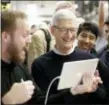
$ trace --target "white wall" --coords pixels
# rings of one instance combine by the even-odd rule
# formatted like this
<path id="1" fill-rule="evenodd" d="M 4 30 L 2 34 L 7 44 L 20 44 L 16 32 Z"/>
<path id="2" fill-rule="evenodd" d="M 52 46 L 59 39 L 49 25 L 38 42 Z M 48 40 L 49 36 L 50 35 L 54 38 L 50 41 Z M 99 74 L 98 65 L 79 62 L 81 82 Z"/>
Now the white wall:
<path id="1" fill-rule="evenodd" d="M 58 1 L 11 1 L 12 7 L 12 9 L 22 10 L 25 11 L 26 9 L 26 5 L 29 4 L 36 4 L 37 8 L 39 12 L 39 14 L 44 14 L 49 15 L 53 14 L 54 8 L 55 10 L 56 2 Z M 36 11 L 31 11 L 34 12 Z"/>
<path id="2" fill-rule="evenodd" d="M 51 20 L 51 17 L 53 14 L 56 4 L 57 1 L 11 1 L 13 11 L 14 10 L 21 10 L 27 13 L 28 15 L 29 13 L 29 23 L 30 25 L 35 24 L 39 24 L 41 20 Z M 30 11 L 32 10 L 28 9 L 28 3 L 30 5 L 34 5 L 30 8 L 34 8 L 34 10 Z M 42 17 L 38 17 L 41 15 L 45 15 L 45 18 L 44 16 Z"/>

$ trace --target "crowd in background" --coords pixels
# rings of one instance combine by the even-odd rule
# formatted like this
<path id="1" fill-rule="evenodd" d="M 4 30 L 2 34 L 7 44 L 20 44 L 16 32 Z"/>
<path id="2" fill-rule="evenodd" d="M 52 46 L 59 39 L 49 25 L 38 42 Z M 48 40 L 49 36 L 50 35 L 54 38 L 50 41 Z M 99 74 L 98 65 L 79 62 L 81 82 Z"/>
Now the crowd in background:
<path id="1" fill-rule="evenodd" d="M 90 59 L 98 58 L 99 61 L 96 72 L 93 76 L 89 73 L 85 73 L 81 79 L 81 83 L 77 85 L 76 89 L 69 88 L 71 89 L 66 89 L 61 91 L 57 91 L 57 87 L 58 81 L 55 82 L 51 88 L 50 95 L 48 100 L 48 104 L 109 104 L 109 44 L 109 16 L 105 17 L 104 5 L 104 1 L 99 1 L 98 6 L 98 18 L 99 16 L 97 23 L 93 22 L 93 18 L 88 19 L 86 15 L 82 15 L 78 16 L 79 15 L 77 11 L 73 6 L 71 2 L 66 1 L 62 1 L 56 5 L 56 7 L 50 23 L 44 21 L 38 25 L 34 24 L 30 27 L 28 26 L 26 13 L 18 11 L 10 11 L 6 10 L 2 11 L 1 18 L 1 38 L 2 36 L 1 44 L 2 48 L 1 65 L 1 94 L 2 94 L 1 98 L 2 104 L 43 104 L 45 99 L 45 94 L 49 85 L 53 78 L 60 75 L 64 62 L 75 61 Z"/>

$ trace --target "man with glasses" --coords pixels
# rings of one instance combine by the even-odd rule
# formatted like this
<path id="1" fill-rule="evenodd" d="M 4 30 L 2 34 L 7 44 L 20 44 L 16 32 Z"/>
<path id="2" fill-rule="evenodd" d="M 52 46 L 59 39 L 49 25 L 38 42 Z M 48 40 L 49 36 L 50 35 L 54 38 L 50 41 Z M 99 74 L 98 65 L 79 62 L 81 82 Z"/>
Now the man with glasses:
<path id="1" fill-rule="evenodd" d="M 81 49 L 76 50 L 73 44 L 76 37 L 76 34 L 78 26 L 78 21 L 76 17 L 72 12 L 72 11 L 66 9 L 62 9 L 62 10 L 57 11 L 52 18 L 51 27 L 51 32 L 54 37 L 55 37 L 56 41 L 56 43 L 55 48 L 51 51 L 45 54 L 34 60 L 33 64 L 32 65 L 32 74 L 36 83 L 38 84 L 42 91 L 46 92 L 48 86 L 52 80 L 54 78 L 60 75 L 63 65 L 64 62 L 76 61 L 81 60 L 90 59 L 94 58 L 91 55 L 86 52 L 79 50 Z M 58 104 L 79 104 L 102 103 L 106 102 L 105 100 L 106 92 L 104 88 L 100 88 L 100 91 L 99 89 L 99 85 L 97 85 L 101 82 L 96 79 L 95 83 L 93 80 L 97 77 L 97 78 L 101 78 L 97 75 L 93 77 L 89 74 L 90 79 L 86 78 L 87 82 L 86 84 L 90 84 L 90 80 L 91 80 L 92 81 L 92 85 L 84 85 L 85 87 L 86 88 L 80 88 L 77 86 L 79 89 L 75 88 L 73 91 L 72 88 L 70 93 L 70 89 L 66 89 L 61 91 L 57 91 L 57 87 L 58 81 L 55 81 L 50 90 L 50 94 L 54 94 L 64 92 L 62 91 L 67 91 L 67 93 L 63 95 L 60 99 L 57 100 Z M 102 78 L 103 82 L 105 81 L 105 77 L 104 79 L 103 77 L 109 76 L 108 73 L 104 76 L 102 76 L 101 75 L 101 72 L 104 74 L 105 71 L 101 70 L 100 73 L 100 75 Z M 102 84 L 106 86 L 107 82 L 107 80 L 105 83 Z M 82 77 L 82 83 L 84 84 L 84 80 Z M 88 91 L 87 87 L 90 87 L 90 91 Z M 77 91 L 76 92 L 77 89 L 80 92 L 76 93 Z M 80 91 L 81 89 L 82 89 L 81 93 Z M 73 77 L 73 74 L 72 75 Z"/>

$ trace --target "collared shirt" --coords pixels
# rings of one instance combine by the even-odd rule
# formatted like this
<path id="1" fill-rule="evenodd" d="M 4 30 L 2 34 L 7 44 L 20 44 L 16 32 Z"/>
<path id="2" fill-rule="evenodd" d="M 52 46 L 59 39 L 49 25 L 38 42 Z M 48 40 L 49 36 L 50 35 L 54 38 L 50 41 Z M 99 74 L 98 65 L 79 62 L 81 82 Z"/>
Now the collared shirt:
<path id="1" fill-rule="evenodd" d="M 61 55 L 68 55 L 72 53 L 73 52 L 74 52 L 76 46 L 73 46 L 69 51 L 67 54 L 65 54 L 61 52 L 60 52 L 55 46 L 53 50 L 56 54 Z"/>

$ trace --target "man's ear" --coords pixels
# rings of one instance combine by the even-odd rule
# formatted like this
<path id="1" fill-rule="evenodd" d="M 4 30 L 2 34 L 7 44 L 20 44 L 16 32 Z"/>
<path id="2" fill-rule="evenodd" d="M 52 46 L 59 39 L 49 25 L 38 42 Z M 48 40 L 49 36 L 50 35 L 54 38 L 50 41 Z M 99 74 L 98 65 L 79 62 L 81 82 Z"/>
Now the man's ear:
<path id="1" fill-rule="evenodd" d="M 54 36 L 54 27 L 52 26 L 51 25 L 50 30 L 52 35 Z"/>
<path id="2" fill-rule="evenodd" d="M 7 43 L 10 39 L 10 36 L 8 32 L 5 31 L 1 33 L 3 42 Z"/>

